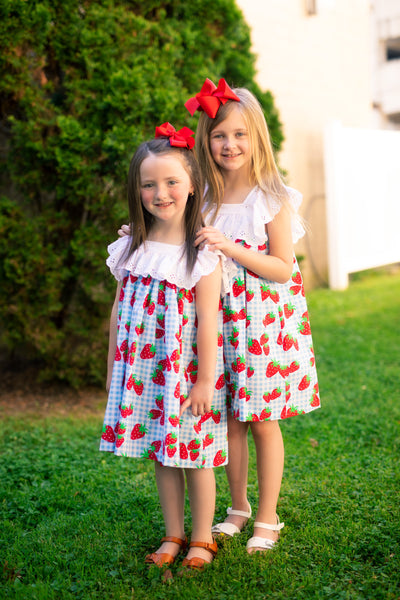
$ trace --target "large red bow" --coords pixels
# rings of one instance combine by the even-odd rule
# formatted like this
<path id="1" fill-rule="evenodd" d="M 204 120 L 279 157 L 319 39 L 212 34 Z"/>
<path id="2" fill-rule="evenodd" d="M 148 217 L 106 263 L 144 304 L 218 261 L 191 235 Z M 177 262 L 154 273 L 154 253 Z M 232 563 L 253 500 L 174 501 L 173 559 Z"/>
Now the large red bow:
<path id="1" fill-rule="evenodd" d="M 191 136 L 195 133 L 187 127 L 184 127 L 178 131 L 168 122 L 156 127 L 155 132 L 155 138 L 162 137 L 168 137 L 171 146 L 178 147 L 185 147 L 189 149 L 193 148 L 195 144 L 195 140 Z"/>
<path id="2" fill-rule="evenodd" d="M 225 104 L 228 100 L 241 101 L 223 78 L 220 79 L 217 88 L 211 80 L 207 78 L 198 94 L 188 100 L 185 104 L 185 106 L 192 116 L 196 110 L 204 110 L 210 118 L 214 119 L 221 104 Z"/>

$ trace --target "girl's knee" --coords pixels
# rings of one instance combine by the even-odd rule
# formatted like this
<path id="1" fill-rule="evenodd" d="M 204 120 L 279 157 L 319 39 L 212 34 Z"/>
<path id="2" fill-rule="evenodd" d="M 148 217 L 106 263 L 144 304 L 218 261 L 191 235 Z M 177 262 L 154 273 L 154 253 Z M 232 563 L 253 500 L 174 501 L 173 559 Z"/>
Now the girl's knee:
<path id="1" fill-rule="evenodd" d="M 267 421 L 253 422 L 250 425 L 252 433 L 254 439 L 264 439 L 278 435 L 281 436 L 281 432 L 279 422 L 280 421 L 275 420 L 271 421 Z"/>

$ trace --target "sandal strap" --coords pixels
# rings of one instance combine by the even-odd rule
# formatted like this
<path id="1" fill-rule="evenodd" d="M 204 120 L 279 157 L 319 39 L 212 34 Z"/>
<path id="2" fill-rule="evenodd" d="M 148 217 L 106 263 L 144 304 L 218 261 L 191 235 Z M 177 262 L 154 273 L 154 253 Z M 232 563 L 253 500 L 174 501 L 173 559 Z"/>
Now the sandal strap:
<path id="1" fill-rule="evenodd" d="M 236 534 L 240 533 L 241 531 L 237 526 L 231 523 L 227 523 L 223 522 L 217 524 L 212 527 L 212 533 L 219 535 L 223 534 L 229 537 L 233 537 Z"/>
<path id="2" fill-rule="evenodd" d="M 232 507 L 228 507 L 227 512 L 228 515 L 234 515 L 243 517 L 248 518 L 250 518 L 252 514 L 251 507 L 249 507 L 249 511 L 243 511 L 232 509 Z"/>
<path id="3" fill-rule="evenodd" d="M 184 558 L 182 564 L 182 566 L 187 568 L 195 570 L 202 571 L 207 563 L 204 559 L 198 557 L 194 557 L 191 559 Z"/>
<path id="4" fill-rule="evenodd" d="M 160 567 L 165 566 L 171 565 L 174 563 L 175 559 L 171 554 L 165 553 L 155 553 L 155 552 L 150 554 L 145 557 L 145 563 L 148 564 L 154 564 Z"/>
<path id="5" fill-rule="evenodd" d="M 215 557 L 217 553 L 218 549 L 218 547 L 216 541 L 212 543 L 201 542 L 191 541 L 189 545 L 189 547 L 197 547 L 206 549 L 208 551 Z"/>
<path id="6" fill-rule="evenodd" d="M 184 539 L 178 538 L 174 536 L 166 536 L 162 538 L 161 537 L 161 542 L 172 542 L 177 544 L 182 548 L 184 548 L 187 544 L 187 538 Z"/>
<path id="7" fill-rule="evenodd" d="M 273 531 L 279 531 L 284 527 L 284 523 L 280 523 L 279 518 L 277 515 L 277 524 L 273 525 L 274 524 L 268 524 L 261 522 L 257 522 L 259 521 L 254 522 L 254 527 L 257 527 Z"/>
<path id="8" fill-rule="evenodd" d="M 248 549 L 254 548 L 271 549 L 275 546 L 276 542 L 267 538 L 263 538 L 256 536 L 249 538 L 246 547 Z"/>

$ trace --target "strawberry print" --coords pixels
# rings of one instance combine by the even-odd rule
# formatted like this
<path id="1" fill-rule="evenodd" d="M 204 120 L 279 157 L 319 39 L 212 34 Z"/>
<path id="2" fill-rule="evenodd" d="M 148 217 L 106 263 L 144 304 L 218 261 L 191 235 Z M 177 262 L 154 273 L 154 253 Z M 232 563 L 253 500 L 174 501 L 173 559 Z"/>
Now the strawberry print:
<path id="1" fill-rule="evenodd" d="M 305 375 L 304 375 L 299 384 L 298 387 L 299 390 L 302 391 L 309 387 L 311 379 L 309 375 L 307 374 Z"/>
<path id="2" fill-rule="evenodd" d="M 218 264 L 218 258 L 206 248 L 199 251 L 199 258 L 191 275 L 187 273 L 181 247 L 149 241 L 135 253 L 140 251 L 140 260 L 132 259 L 132 265 L 140 264 L 140 270 L 149 265 L 152 275 L 144 276 L 135 272 L 125 273 L 117 317 L 117 336 L 111 385 L 100 443 L 100 449 L 124 456 L 141 457 L 170 467 L 199 468 L 212 468 L 216 453 L 220 450 L 228 456 L 225 378 L 223 358 L 224 343 L 223 328 L 223 308 L 220 302 L 216 339 L 217 357 L 215 363 L 214 388 L 212 409 L 202 417 L 194 418 L 189 408 L 180 415 L 180 406 L 188 397 L 197 378 L 199 363 L 197 348 L 196 284 L 187 285 L 174 283 L 165 276 L 155 275 L 157 268 L 168 269 L 181 282 L 198 280 L 204 268 L 208 272 Z M 240 322 L 244 321 L 246 314 L 238 310 L 235 318 Z M 118 252 L 112 262 L 118 264 Z M 117 240 L 118 247 L 126 242 Z M 239 295 L 245 299 L 245 292 Z"/>
<path id="3" fill-rule="evenodd" d="M 239 344 L 238 334 L 238 330 L 237 328 L 233 328 L 233 332 L 228 338 L 229 341 L 232 346 L 233 346 L 236 350 Z"/>
<path id="4" fill-rule="evenodd" d="M 145 436 L 147 431 L 145 425 L 138 423 L 134 425 L 134 426 L 131 433 L 131 438 L 132 440 L 139 439 Z"/>
<path id="5" fill-rule="evenodd" d="M 232 290 L 233 290 L 233 294 L 236 298 L 238 296 L 245 291 L 245 288 L 244 281 L 240 279 L 234 279 Z"/>
<path id="6" fill-rule="evenodd" d="M 272 392 L 268 392 L 263 394 L 263 397 L 264 401 L 268 403 L 280 397 L 282 392 L 280 388 L 275 388 Z"/>
<path id="7" fill-rule="evenodd" d="M 170 423 L 173 427 L 178 427 L 180 423 L 180 420 L 178 416 L 176 415 L 170 415 L 168 419 Z"/>
<path id="8" fill-rule="evenodd" d="M 158 385 L 163 386 L 165 386 L 165 377 L 163 371 L 161 367 L 157 367 L 153 372 L 151 376 L 152 381 Z"/>
<path id="9" fill-rule="evenodd" d="M 124 362 L 127 362 L 128 356 L 128 341 L 126 338 L 122 343 L 120 347 L 120 351 L 123 358 Z"/>
<path id="10" fill-rule="evenodd" d="M 225 378 L 224 374 L 221 374 L 218 379 L 215 385 L 215 389 L 220 390 L 224 387 L 225 383 Z"/>
<path id="11" fill-rule="evenodd" d="M 189 455 L 188 450 L 186 446 L 182 441 L 179 445 L 179 455 L 182 460 L 186 460 L 187 459 Z"/>
<path id="12" fill-rule="evenodd" d="M 153 344 L 147 343 L 142 349 L 140 353 L 140 357 L 143 359 L 150 359 L 154 357 L 156 352 L 156 348 Z"/>
<path id="13" fill-rule="evenodd" d="M 217 467 L 221 465 L 226 461 L 227 455 L 223 450 L 219 450 L 215 455 L 213 462 L 213 464 L 216 468 Z"/>
<path id="14" fill-rule="evenodd" d="M 128 390 L 130 390 L 134 389 L 135 393 L 140 396 L 143 392 L 144 387 L 142 381 L 136 378 L 136 376 L 132 374 L 129 378 L 126 386 Z"/>
<path id="15" fill-rule="evenodd" d="M 207 434 L 203 440 L 203 449 L 210 445 L 214 442 L 214 437 L 212 433 L 207 433 Z"/>
<path id="16" fill-rule="evenodd" d="M 174 456 L 177 450 L 177 447 L 173 445 L 167 445 L 166 448 L 168 457 L 171 458 Z"/>
<path id="17" fill-rule="evenodd" d="M 248 339 L 248 351 L 253 354 L 255 355 L 259 355 L 262 353 L 262 349 L 260 343 L 255 339 Z"/>
<path id="18" fill-rule="evenodd" d="M 141 323 L 136 325 L 135 328 L 136 334 L 139 335 L 143 334 L 145 327 L 143 322 Z"/>
<path id="19" fill-rule="evenodd" d="M 234 373 L 239 373 L 245 370 L 246 366 L 244 357 L 242 356 L 237 356 L 235 362 L 232 363 L 232 371 L 236 372 Z"/>
<path id="20" fill-rule="evenodd" d="M 135 340 L 131 345 L 129 351 L 129 364 L 132 366 L 134 362 L 136 350 L 137 345 Z"/>
<path id="21" fill-rule="evenodd" d="M 121 417 L 125 419 L 133 413 L 132 403 L 128 406 L 119 404 L 119 408 L 121 416 Z"/>
<path id="22" fill-rule="evenodd" d="M 271 416 L 272 413 L 270 409 L 264 408 L 260 414 L 259 419 L 261 421 L 268 420 Z"/>
<path id="23" fill-rule="evenodd" d="M 274 313 L 272 312 L 268 312 L 263 319 L 263 323 L 264 327 L 266 327 L 274 322 L 276 318 Z"/>
<path id="24" fill-rule="evenodd" d="M 190 459 L 192 462 L 196 460 L 199 456 L 199 450 L 191 449 L 189 455 Z"/>
<path id="25" fill-rule="evenodd" d="M 109 425 L 105 425 L 107 426 L 103 426 L 103 428 L 102 439 L 110 443 L 114 443 L 116 438 L 115 434 L 112 427 Z"/>
<path id="26" fill-rule="evenodd" d="M 254 297 L 254 292 L 251 290 L 246 290 L 246 300 L 247 302 L 251 302 L 251 301 Z"/>
<path id="27" fill-rule="evenodd" d="M 177 438 L 176 434 L 172 433 L 168 433 L 165 439 L 165 444 L 168 445 L 172 445 L 176 444 L 177 440 Z"/>
<path id="28" fill-rule="evenodd" d="M 125 440 L 125 439 L 122 435 L 118 434 L 117 437 L 116 442 L 116 446 L 117 448 L 121 447 Z"/>
<path id="29" fill-rule="evenodd" d="M 273 377 L 276 373 L 280 372 L 280 365 L 278 362 L 272 361 L 267 365 L 266 376 L 268 378 Z"/>
<path id="30" fill-rule="evenodd" d="M 162 281 L 159 285 L 158 289 L 157 302 L 158 305 L 165 306 L 166 301 L 165 292 L 165 283 L 163 282 Z"/>
<path id="31" fill-rule="evenodd" d="M 302 277 L 294 256 L 292 274 L 287 283 L 281 284 L 266 280 L 237 263 L 237 271 L 230 281 L 230 292 L 222 297 L 223 313 L 223 329 L 225 364 L 228 371 L 227 382 L 227 403 L 234 418 L 240 421 L 259 421 L 280 419 L 304 414 L 320 406 L 319 392 L 313 392 L 317 379 L 311 340 L 311 330 Z M 247 243 L 253 251 L 269 253 L 268 241 L 257 238 L 258 233 L 253 231 L 254 238 L 244 241 L 233 227 L 248 223 L 247 213 L 252 213 L 248 206 L 256 206 L 258 201 L 251 191 L 249 196 L 252 200 L 241 213 L 241 206 L 233 216 L 217 216 L 215 224 L 229 239 L 234 239 L 239 244 Z M 265 209 L 260 205 L 257 220 Z"/>
<path id="32" fill-rule="evenodd" d="M 149 413 L 148 418 L 152 420 L 152 419 L 156 419 L 160 418 L 163 414 L 163 411 L 162 411 L 158 409 L 151 409 Z"/>
<path id="33" fill-rule="evenodd" d="M 293 304 L 291 303 L 285 303 L 284 306 L 284 314 L 286 319 L 288 319 L 294 314 L 295 308 Z"/>

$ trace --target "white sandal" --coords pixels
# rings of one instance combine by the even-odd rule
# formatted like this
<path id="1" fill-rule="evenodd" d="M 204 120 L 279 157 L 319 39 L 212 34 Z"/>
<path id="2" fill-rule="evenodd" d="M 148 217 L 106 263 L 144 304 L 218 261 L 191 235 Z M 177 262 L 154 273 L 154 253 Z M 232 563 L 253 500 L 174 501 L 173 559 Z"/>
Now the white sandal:
<path id="1" fill-rule="evenodd" d="M 241 533 L 241 529 L 240 529 L 235 525 L 231 523 L 222 522 L 217 524 L 212 527 L 212 533 L 219 535 L 224 535 L 232 538 L 235 534 Z M 247 512 L 245 511 L 235 510 L 230 507 L 226 510 L 228 515 L 232 515 L 244 517 L 248 519 L 250 518 L 252 514 L 251 508 L 249 505 L 249 511 Z"/>
<path id="2" fill-rule="evenodd" d="M 246 547 L 247 549 L 256 548 L 267 549 L 271 549 L 275 546 L 276 542 L 270 539 L 257 536 L 252 536 L 248 541 Z M 273 525 L 260 522 L 254 522 L 254 527 L 258 527 L 272 531 L 280 531 L 284 527 L 284 523 L 280 523 L 278 515 L 277 518 L 277 524 Z"/>

